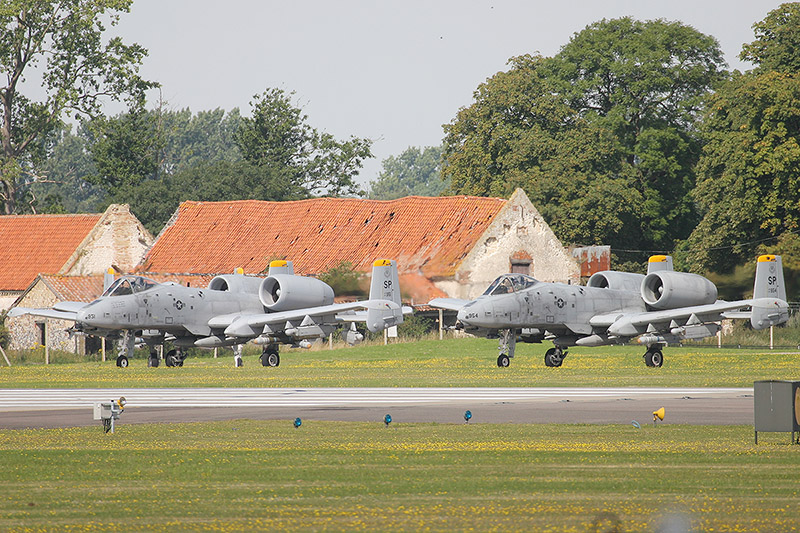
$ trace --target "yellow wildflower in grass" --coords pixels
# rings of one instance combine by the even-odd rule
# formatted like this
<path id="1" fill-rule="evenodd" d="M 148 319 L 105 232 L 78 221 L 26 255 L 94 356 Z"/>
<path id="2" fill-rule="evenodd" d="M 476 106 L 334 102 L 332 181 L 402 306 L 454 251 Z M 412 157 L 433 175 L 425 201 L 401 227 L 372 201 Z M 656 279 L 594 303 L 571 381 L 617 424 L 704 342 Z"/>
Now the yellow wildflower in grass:
<path id="1" fill-rule="evenodd" d="M 250 529 L 421 530 L 503 530 L 584 531 L 597 521 L 616 520 L 623 531 L 651 531 L 676 509 L 702 530 L 796 531 L 797 490 L 794 477 L 800 458 L 795 448 L 770 439 L 755 447 L 750 426 L 705 427 L 672 425 L 636 430 L 629 426 L 452 424 L 399 424 L 387 431 L 381 423 L 342 423 L 307 421 L 298 431 L 287 421 L 239 421 L 167 425 L 120 425 L 115 435 L 104 435 L 99 427 L 41 430 L 0 431 L 0 484 L 0 530 L 50 529 L 88 531 L 114 527 L 126 530 L 193 530 L 242 531 Z"/>

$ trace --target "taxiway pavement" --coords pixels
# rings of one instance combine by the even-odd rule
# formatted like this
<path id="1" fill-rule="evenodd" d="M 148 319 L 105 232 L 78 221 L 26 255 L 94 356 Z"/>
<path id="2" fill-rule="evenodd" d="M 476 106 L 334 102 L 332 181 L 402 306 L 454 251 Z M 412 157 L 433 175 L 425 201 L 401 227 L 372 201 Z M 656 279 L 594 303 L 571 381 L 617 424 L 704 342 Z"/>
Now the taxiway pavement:
<path id="1" fill-rule="evenodd" d="M 396 423 L 413 422 L 463 423 L 463 413 L 468 409 L 474 414 L 471 423 L 561 423 L 628 424 L 635 420 L 642 424 L 652 423 L 652 412 L 663 406 L 666 411 L 665 423 L 714 425 L 753 424 L 753 388 L 529 388 L 330 388 L 290 389 L 283 388 L 119 389 L 0 389 L 0 429 L 77 427 L 98 424 L 92 417 L 93 404 L 125 396 L 127 403 L 118 424 L 165 423 L 243 419 L 263 420 L 284 419 L 351 421 L 379 421 L 389 412 Z"/>

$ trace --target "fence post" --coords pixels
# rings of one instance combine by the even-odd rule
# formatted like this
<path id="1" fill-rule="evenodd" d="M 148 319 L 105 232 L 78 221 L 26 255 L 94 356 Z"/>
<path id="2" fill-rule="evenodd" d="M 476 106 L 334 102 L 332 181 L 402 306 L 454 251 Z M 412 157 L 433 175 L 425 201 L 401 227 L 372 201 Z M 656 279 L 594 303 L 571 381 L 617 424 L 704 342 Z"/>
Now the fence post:
<path id="1" fill-rule="evenodd" d="M 4 359 L 8 366 L 10 367 L 12 366 L 2 346 L 0 346 L 0 353 L 2 353 Z"/>

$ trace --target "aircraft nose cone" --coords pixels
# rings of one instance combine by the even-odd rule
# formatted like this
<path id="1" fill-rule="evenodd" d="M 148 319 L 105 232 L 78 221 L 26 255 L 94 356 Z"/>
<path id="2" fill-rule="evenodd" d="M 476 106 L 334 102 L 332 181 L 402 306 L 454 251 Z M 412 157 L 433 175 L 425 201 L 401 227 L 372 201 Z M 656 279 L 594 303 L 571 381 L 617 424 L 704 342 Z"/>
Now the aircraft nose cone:
<path id="1" fill-rule="evenodd" d="M 98 326 L 96 318 L 97 314 L 97 310 L 91 306 L 87 306 L 76 311 L 76 322 L 91 326 Z"/>

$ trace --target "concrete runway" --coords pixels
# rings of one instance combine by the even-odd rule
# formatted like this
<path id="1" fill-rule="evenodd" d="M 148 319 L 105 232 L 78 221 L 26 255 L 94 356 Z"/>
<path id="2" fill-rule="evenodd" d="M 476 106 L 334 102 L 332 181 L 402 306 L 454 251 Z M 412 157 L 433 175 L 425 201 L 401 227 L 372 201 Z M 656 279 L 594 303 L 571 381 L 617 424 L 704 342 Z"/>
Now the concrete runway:
<path id="1" fill-rule="evenodd" d="M 380 421 L 389 412 L 395 423 L 414 422 L 462 423 L 464 411 L 470 409 L 473 415 L 472 423 L 565 423 L 630 424 L 634 419 L 641 424 L 652 424 L 652 412 L 664 406 L 666 410 L 665 424 L 729 425 L 753 423 L 753 388 L 361 388 L 339 389 L 191 389 L 0 389 L 0 429 L 53 428 L 99 425 L 91 416 L 94 403 L 126 396 L 127 404 L 118 424 L 184 422 L 244 419 L 264 420 L 285 419 L 352 421 Z"/>

